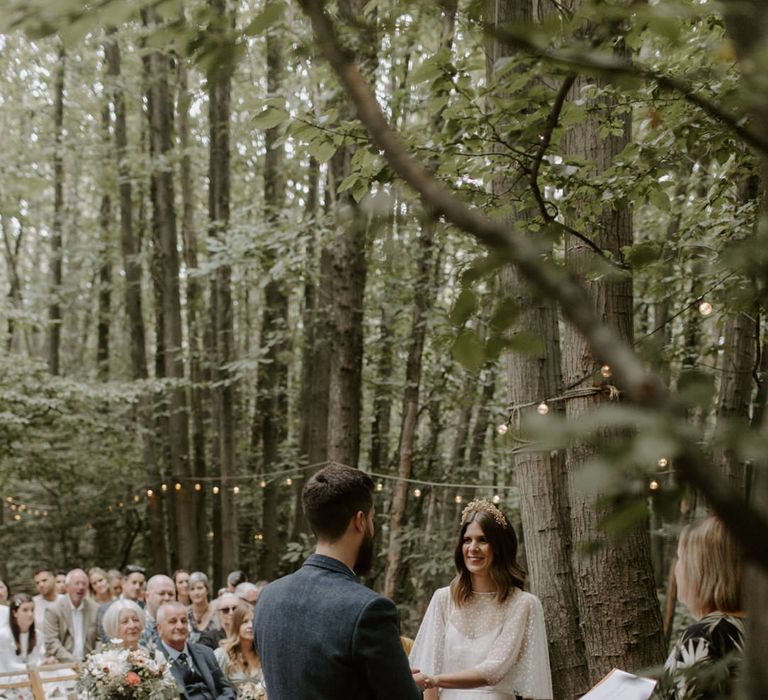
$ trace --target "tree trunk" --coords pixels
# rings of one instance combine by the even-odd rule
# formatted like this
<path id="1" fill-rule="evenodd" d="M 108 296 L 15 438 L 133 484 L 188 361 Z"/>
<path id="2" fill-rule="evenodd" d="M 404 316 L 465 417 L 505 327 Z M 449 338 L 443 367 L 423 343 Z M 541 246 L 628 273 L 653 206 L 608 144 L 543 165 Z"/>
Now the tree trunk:
<path id="1" fill-rule="evenodd" d="M 117 40 L 114 36 L 105 43 L 105 55 L 108 66 L 108 73 L 115 117 L 114 133 L 118 180 L 120 231 L 120 237 L 124 274 L 125 306 L 129 329 L 131 376 L 134 381 L 146 380 L 148 376 L 145 330 L 141 295 L 143 273 L 139 255 L 141 246 L 134 232 L 133 217 L 133 200 L 131 176 L 127 160 L 127 136 L 125 98 L 120 82 L 121 68 L 121 56 Z M 158 488 L 161 480 L 156 452 L 155 433 L 151 395 L 145 391 L 141 396 L 138 409 L 138 420 L 142 446 L 142 454 L 147 481 L 154 489 Z M 156 571 L 166 571 L 169 565 L 164 524 L 164 504 L 160 498 L 150 498 L 148 502 L 148 516 L 153 566 Z"/>
<path id="2" fill-rule="evenodd" d="M 288 296 L 284 282 L 280 275 L 270 271 L 271 277 L 265 288 L 265 300 L 262 322 L 262 344 L 266 347 L 265 362 L 260 365 L 258 383 L 257 419 L 261 421 L 262 464 L 265 472 L 277 471 L 285 466 L 280 454 L 287 437 L 288 413 L 288 363 L 291 351 L 288 327 Z M 266 130 L 265 137 L 264 200 L 266 221 L 273 226 L 279 226 L 279 215 L 285 203 L 284 148 L 278 141 L 281 127 L 277 126 Z M 263 490 L 263 504 L 262 511 L 264 540 L 261 552 L 260 576 L 270 579 L 276 576 L 285 523 L 279 520 L 280 483 L 270 482 Z M 266 40 L 267 66 L 267 91 L 272 98 L 282 93 L 284 56 L 282 38 L 278 32 L 268 32 Z M 274 269 L 275 257 L 271 255 L 267 264 Z"/>
<path id="3" fill-rule="evenodd" d="M 63 277 L 63 234 L 64 214 L 63 121 L 64 91 L 65 79 L 66 54 L 63 43 L 59 49 L 54 88 L 55 92 L 54 99 L 54 207 L 51 237 L 50 286 L 48 340 L 48 368 L 50 373 L 54 375 L 60 374 L 60 356 L 62 313 L 60 296 Z"/>
<path id="4" fill-rule="evenodd" d="M 569 500 L 563 452 L 523 452 L 515 453 L 515 481 L 520 491 L 520 508 L 531 591 L 540 598 L 546 618 L 554 697 L 571 700 L 584 693 L 590 686 L 583 639 L 579 625 L 579 613 L 571 558 L 572 542 L 569 518 Z M 507 265 L 500 275 L 502 299 L 514 300 L 519 316 L 509 329 L 509 333 L 532 332 L 541 342 L 541 351 L 535 354 L 521 353 L 507 356 L 506 370 L 510 405 L 522 405 L 558 395 L 562 392 L 561 359 L 557 309 L 555 304 L 535 293 L 524 281 L 516 268 Z M 490 0 L 488 20 L 494 24 L 532 22 L 533 12 L 531 0 Z M 514 203 L 524 197 L 523 184 L 514 185 L 515 172 L 493 181 L 493 192 L 502 196 L 513 191 L 513 220 L 523 229 L 533 217 L 532 211 Z M 515 52 L 501 42 L 489 40 L 487 55 L 488 83 L 492 82 L 496 61 Z M 522 411 L 523 416 L 536 408 L 527 408 Z"/>
<path id="5" fill-rule="evenodd" d="M 105 381 L 109 379 L 109 349 L 111 310 L 111 199 L 110 191 L 111 183 L 108 178 L 101 198 L 100 213 L 101 243 L 99 252 L 98 291 L 97 353 L 97 368 L 99 379 Z M 109 105 L 105 100 L 102 110 L 102 125 L 103 143 L 107 156 L 109 152 L 111 119 Z"/>
<path id="6" fill-rule="evenodd" d="M 234 359 L 234 331 L 230 265 L 222 264 L 217 267 L 215 283 L 216 295 L 216 345 L 215 394 L 216 422 L 219 463 L 222 486 L 220 493 L 221 519 L 221 538 L 215 545 L 221 552 L 223 570 L 230 571 L 239 568 L 239 539 L 233 477 L 235 476 L 235 378 L 226 366 Z M 208 72 L 210 144 L 209 177 L 209 212 L 211 236 L 222 241 L 228 234 L 230 210 L 230 114 L 232 66 L 223 61 Z M 210 5 L 214 15 L 211 34 L 224 36 L 233 19 L 226 0 L 211 0 Z"/>
<path id="7" fill-rule="evenodd" d="M 601 521 L 611 512 L 609 506 L 597 506 L 595 495 L 585 493 L 576 486 L 578 472 L 595 454 L 592 446 L 580 443 L 568 450 L 566 464 L 570 485 L 572 542 L 580 544 L 595 543 L 600 547 L 590 555 L 577 550 L 573 554 L 573 567 L 590 680 L 592 684 L 615 667 L 637 670 L 658 664 L 665 656 L 662 626 L 653 573 L 647 524 L 636 525 L 620 539 L 610 538 L 600 528 Z M 566 262 L 570 269 L 585 281 L 600 316 L 631 344 L 633 336 L 632 281 L 628 274 L 605 276 L 599 280 L 586 280 L 596 253 L 576 239 L 566 239 Z M 611 166 L 613 159 L 630 140 L 630 117 L 611 115 L 616 101 L 603 97 L 604 107 L 595 108 L 584 123 L 569 130 L 566 137 L 567 153 L 593 163 L 597 175 Z M 586 340 L 569 322 L 565 324 L 562 379 L 567 387 L 585 387 L 594 384 L 593 374 L 601 365 L 601 359 L 594 356 Z M 622 248 L 632 244 L 632 216 L 628 206 L 617 203 L 615 208 L 605 207 L 599 215 L 591 239 L 620 261 Z M 586 397 L 572 398 L 565 402 L 567 419 L 574 424 L 609 399 L 603 391 Z M 601 138 L 598 133 L 602 121 L 612 116 L 623 121 L 623 134 Z M 575 82 L 572 95 L 577 99 L 588 82 L 580 77 Z M 604 433 L 604 439 L 609 442 L 612 437 Z"/>
<path id="8" fill-rule="evenodd" d="M 9 284 L 8 297 L 11 309 L 15 312 L 21 312 L 23 302 L 22 295 L 21 279 L 19 273 L 19 256 L 24 234 L 24 227 L 19 223 L 19 233 L 14 239 L 10 229 L 8 216 L 0 213 L 0 227 L 3 236 L 4 254 L 9 277 Z M 13 351 L 16 326 L 13 313 L 9 315 L 7 323 L 7 332 L 6 349 L 9 353 Z"/>
<path id="9" fill-rule="evenodd" d="M 201 487 L 204 481 L 197 481 L 207 476 L 206 451 L 206 421 L 209 392 L 204 386 L 208 378 L 204 369 L 201 325 L 205 323 L 203 284 L 192 272 L 198 268 L 198 238 L 195 222 L 194 195 L 192 181 L 189 132 L 189 112 L 191 99 L 188 89 L 188 73 L 186 61 L 178 60 L 178 135 L 181 154 L 180 165 L 180 185 L 182 200 L 182 219 L 181 226 L 184 262 L 186 269 L 186 309 L 190 378 L 192 385 L 190 393 L 192 444 L 192 472 L 197 483 L 201 485 L 200 491 L 191 484 L 184 484 L 182 488 L 195 488 L 194 494 L 196 519 L 194 530 L 199 568 L 208 572 L 210 564 L 207 515 L 206 510 L 207 490 Z"/>
<path id="10" fill-rule="evenodd" d="M 160 248 L 156 251 L 161 268 L 162 302 L 162 332 L 165 376 L 170 380 L 168 435 L 171 481 L 188 484 L 191 476 L 189 456 L 188 412 L 186 393 L 183 383 L 185 377 L 184 366 L 179 273 L 180 267 L 177 239 L 177 229 L 172 165 L 173 146 L 172 131 L 172 113 L 168 82 L 169 76 L 169 60 L 167 54 L 154 50 L 147 58 L 149 82 L 147 100 L 150 137 L 150 150 L 153 158 L 152 183 L 153 224 L 159 235 Z M 195 522 L 194 499 L 190 489 L 174 492 L 176 545 L 179 565 L 184 568 L 193 568 L 197 563 L 196 539 L 190 524 Z M 150 23 L 155 22 L 154 9 L 147 9 L 146 14 Z"/>

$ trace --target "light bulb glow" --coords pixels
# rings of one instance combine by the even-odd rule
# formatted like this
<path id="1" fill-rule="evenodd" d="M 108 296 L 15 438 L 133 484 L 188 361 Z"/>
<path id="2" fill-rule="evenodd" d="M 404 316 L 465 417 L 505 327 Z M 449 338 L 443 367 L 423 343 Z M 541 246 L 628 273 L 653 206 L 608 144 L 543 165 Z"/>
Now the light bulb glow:
<path id="1" fill-rule="evenodd" d="M 218 495 L 220 490 L 219 486 L 214 486 L 212 489 L 212 491 L 214 495 Z"/>
<path id="2" fill-rule="evenodd" d="M 164 483 L 162 484 L 161 485 L 161 490 L 163 493 L 167 492 L 168 488 L 168 485 Z"/>
<path id="3" fill-rule="evenodd" d="M 508 431 L 508 425 L 505 423 L 501 423 L 503 424 L 499 424 L 497 428 L 497 432 L 501 435 L 505 435 Z"/>
<path id="4" fill-rule="evenodd" d="M 454 500 L 456 504 L 461 504 L 463 500 L 463 499 L 461 495 L 457 495 Z"/>
<path id="5" fill-rule="evenodd" d="M 267 486 L 267 482 L 265 480 L 261 480 L 260 484 L 261 488 L 265 488 Z"/>
<path id="6" fill-rule="evenodd" d="M 601 367 L 601 373 L 602 377 L 606 378 L 610 378 L 612 375 L 612 369 L 610 365 L 606 364 Z"/>
<path id="7" fill-rule="evenodd" d="M 233 494 L 235 495 L 239 494 L 240 490 L 239 486 L 234 486 L 233 489 Z"/>
<path id="8" fill-rule="evenodd" d="M 699 313 L 703 316 L 707 317 L 713 313 L 713 307 L 711 303 L 707 301 L 702 301 L 698 307 Z"/>
<path id="9" fill-rule="evenodd" d="M 413 494 L 416 498 L 420 498 L 422 494 L 421 490 L 417 488 L 415 490 L 414 488 Z"/>
<path id="10" fill-rule="evenodd" d="M 497 505 L 498 504 L 500 503 L 501 499 L 501 497 L 497 494 L 495 494 L 492 499 L 493 504 Z"/>
<path id="11" fill-rule="evenodd" d="M 383 491 L 384 486 L 382 482 L 377 482 L 375 489 L 378 493 L 379 492 Z"/>
<path id="12" fill-rule="evenodd" d="M 174 487 L 177 492 L 181 490 L 182 489 L 182 485 L 180 482 L 176 482 Z"/>
<path id="13" fill-rule="evenodd" d="M 541 402 L 537 407 L 537 413 L 542 416 L 547 415 L 549 411 L 549 407 L 547 403 L 545 402 Z"/>
<path id="14" fill-rule="evenodd" d="M 656 491 L 660 488 L 660 484 L 656 480 L 652 480 L 649 485 L 650 490 L 655 491 Z"/>
<path id="15" fill-rule="evenodd" d="M 199 491 L 198 492 L 202 490 L 202 486 L 200 483 L 196 483 L 194 487 L 195 491 Z"/>
<path id="16" fill-rule="evenodd" d="M 286 486 L 292 486 L 293 482 L 293 481 L 291 477 L 287 477 L 285 481 Z"/>
<path id="17" fill-rule="evenodd" d="M 668 466 L 668 460 L 663 457 L 658 460 L 658 465 L 660 468 L 664 468 Z"/>
<path id="18" fill-rule="evenodd" d="M 151 498 L 154 494 L 154 491 L 151 489 L 147 489 L 146 493 L 147 497 Z"/>

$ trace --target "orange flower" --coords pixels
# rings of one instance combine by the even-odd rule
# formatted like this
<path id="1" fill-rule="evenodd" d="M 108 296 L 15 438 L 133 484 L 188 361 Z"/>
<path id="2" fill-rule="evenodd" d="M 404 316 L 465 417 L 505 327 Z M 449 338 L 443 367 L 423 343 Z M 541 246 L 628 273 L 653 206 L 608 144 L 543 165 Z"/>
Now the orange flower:
<path id="1" fill-rule="evenodd" d="M 133 671 L 129 671 L 126 675 L 125 680 L 129 686 L 135 686 L 141 683 L 141 679 L 139 675 Z"/>

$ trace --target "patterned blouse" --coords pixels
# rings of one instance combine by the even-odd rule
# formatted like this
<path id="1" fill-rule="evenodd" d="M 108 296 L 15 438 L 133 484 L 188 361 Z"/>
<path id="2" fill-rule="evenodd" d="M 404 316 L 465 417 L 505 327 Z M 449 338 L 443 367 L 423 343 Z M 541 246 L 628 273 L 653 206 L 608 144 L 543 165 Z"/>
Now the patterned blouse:
<path id="1" fill-rule="evenodd" d="M 733 681 L 738 673 L 740 661 L 743 654 L 744 624 L 743 619 L 720 612 L 714 612 L 707 615 L 686 629 L 676 643 L 665 664 L 664 671 L 653 697 L 656 700 L 717 700 L 731 697 Z"/>

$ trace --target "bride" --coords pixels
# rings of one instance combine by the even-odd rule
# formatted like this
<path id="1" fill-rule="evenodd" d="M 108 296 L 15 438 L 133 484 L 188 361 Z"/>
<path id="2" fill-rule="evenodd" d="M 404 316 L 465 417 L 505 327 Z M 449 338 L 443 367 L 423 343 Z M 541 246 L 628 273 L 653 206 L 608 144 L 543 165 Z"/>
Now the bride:
<path id="1" fill-rule="evenodd" d="M 481 700 L 514 700 L 518 698 L 549 700 L 553 698 L 543 612 L 539 599 L 523 590 L 524 574 L 516 564 L 517 538 L 503 513 L 488 501 L 473 501 L 464 509 L 454 559 L 457 574 L 449 586 L 435 591 L 410 653 L 410 665 L 421 670 L 413 678 L 425 689 L 424 700 Z"/>

